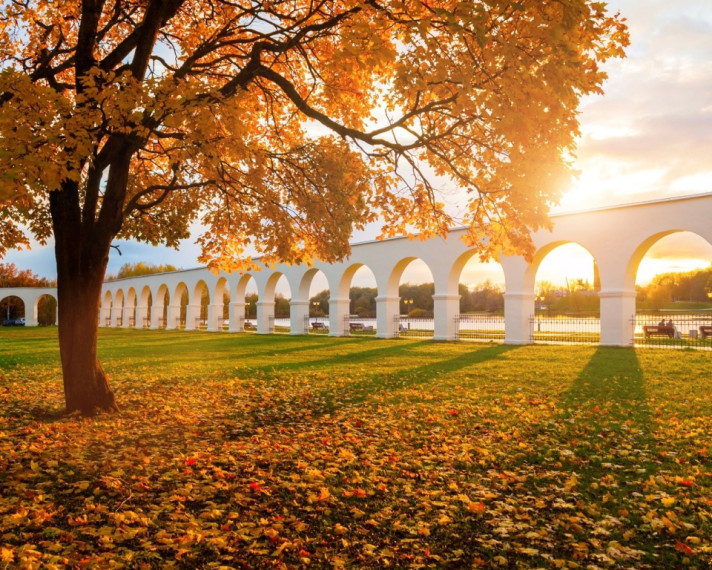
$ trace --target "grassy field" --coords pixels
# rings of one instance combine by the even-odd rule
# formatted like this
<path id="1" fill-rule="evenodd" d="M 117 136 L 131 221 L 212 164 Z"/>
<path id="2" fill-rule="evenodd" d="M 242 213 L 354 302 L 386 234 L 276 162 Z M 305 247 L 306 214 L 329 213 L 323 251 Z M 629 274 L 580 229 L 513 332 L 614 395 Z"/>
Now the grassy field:
<path id="1" fill-rule="evenodd" d="M 329 568 L 334 567 L 643 568 L 710 567 L 712 563 L 712 357 L 704 352 L 583 347 L 513 346 L 379 339 L 237 335 L 193 332 L 101 330 L 100 357 L 115 389 L 122 413 L 91 418 L 55 416 L 63 408 L 55 329 L 0 329 L 0 567 L 76 567 L 80 568 L 145 567 Z"/>

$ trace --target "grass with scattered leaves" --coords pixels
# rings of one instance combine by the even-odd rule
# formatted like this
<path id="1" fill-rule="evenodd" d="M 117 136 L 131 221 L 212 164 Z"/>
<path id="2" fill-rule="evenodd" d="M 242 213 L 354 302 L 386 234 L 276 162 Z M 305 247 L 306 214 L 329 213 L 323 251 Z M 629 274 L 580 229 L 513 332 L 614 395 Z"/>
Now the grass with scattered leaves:
<path id="1" fill-rule="evenodd" d="M 399 567 L 704 568 L 712 564 L 712 358 L 702 352 L 559 346 L 514 346 L 379 339 L 271 336 L 165 331 L 101 330 L 100 356 L 116 393 L 122 413 L 86 419 L 78 416 L 55 418 L 63 403 L 55 329 L 0 329 L 0 567 L 237 567 Z"/>

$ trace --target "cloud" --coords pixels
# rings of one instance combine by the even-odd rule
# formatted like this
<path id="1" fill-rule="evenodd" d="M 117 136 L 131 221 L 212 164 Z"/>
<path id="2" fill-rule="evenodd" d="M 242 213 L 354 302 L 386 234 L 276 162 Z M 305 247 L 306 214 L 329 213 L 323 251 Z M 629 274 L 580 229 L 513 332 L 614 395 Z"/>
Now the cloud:
<path id="1" fill-rule="evenodd" d="M 672 3 L 660 1 L 620 0 L 610 5 L 612 10 L 619 9 L 627 19 L 631 33 L 631 45 L 626 59 L 610 62 L 605 66 L 609 74 L 604 96 L 587 97 L 582 106 L 581 123 L 582 136 L 579 143 L 577 165 L 582 175 L 573 191 L 563 200 L 566 205 L 585 204 L 598 206 L 702 192 L 712 191 L 712 106 L 712 3 L 689 0 Z"/>

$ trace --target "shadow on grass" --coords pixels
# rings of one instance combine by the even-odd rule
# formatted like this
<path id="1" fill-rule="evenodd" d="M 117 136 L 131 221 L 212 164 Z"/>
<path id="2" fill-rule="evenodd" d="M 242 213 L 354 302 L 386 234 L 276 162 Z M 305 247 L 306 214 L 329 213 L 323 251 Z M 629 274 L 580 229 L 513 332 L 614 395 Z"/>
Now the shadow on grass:
<path id="1" fill-rule="evenodd" d="M 349 384 L 348 389 L 350 393 L 348 400 L 351 404 L 364 402 L 371 393 L 394 392 L 393 397 L 398 397 L 397 391 L 403 389 L 426 384 L 467 368 L 487 361 L 496 359 L 508 352 L 520 347 L 512 345 L 491 345 L 477 348 L 471 351 L 466 351 L 451 358 L 439 360 L 420 365 L 412 365 L 389 372 L 384 372 L 361 378 Z M 405 345 L 402 349 L 396 345 L 382 350 L 384 356 L 392 356 L 396 350 L 400 353 L 406 349 L 416 349 L 429 341 Z M 417 362 L 417 355 L 414 355 L 414 361 Z M 326 394 L 327 398 L 334 395 Z M 380 355 L 372 354 L 374 358 Z"/>
<path id="2" fill-rule="evenodd" d="M 600 347 L 562 398 L 561 404 L 564 410 L 560 418 L 568 428 L 567 445 L 574 441 L 584 442 L 586 448 L 579 446 L 577 454 L 584 464 L 579 464 L 581 478 L 585 488 L 596 489 L 595 482 L 608 475 L 620 479 L 622 483 L 616 490 L 620 493 L 629 493 L 625 481 L 648 477 L 659 469 L 660 461 L 656 450 L 657 444 L 652 432 L 652 417 L 648 402 L 643 372 L 634 349 L 624 348 Z"/>
<path id="3" fill-rule="evenodd" d="M 283 362 L 247 367 L 251 370 L 256 370 L 268 373 L 291 371 L 309 371 L 316 368 L 321 370 L 352 365 L 366 365 L 370 362 L 377 361 L 381 364 L 383 358 L 398 356 L 428 344 L 429 340 L 415 343 L 400 343 L 396 342 L 383 344 L 383 339 L 378 339 L 378 347 L 362 350 L 357 349 L 372 341 L 357 340 L 353 345 L 343 344 L 339 348 L 352 348 L 356 349 L 349 352 L 338 352 L 327 357 L 313 360 L 297 360 L 290 362 Z M 300 354 L 304 351 L 303 347 L 296 347 L 291 350 L 285 350 L 281 347 L 276 347 L 271 351 L 260 355 L 278 354 L 280 356 L 289 352 L 295 352 Z M 310 350 L 318 349 L 323 351 L 326 347 L 323 343 L 311 348 Z M 329 344 L 327 348 L 331 348 L 335 345 Z"/>

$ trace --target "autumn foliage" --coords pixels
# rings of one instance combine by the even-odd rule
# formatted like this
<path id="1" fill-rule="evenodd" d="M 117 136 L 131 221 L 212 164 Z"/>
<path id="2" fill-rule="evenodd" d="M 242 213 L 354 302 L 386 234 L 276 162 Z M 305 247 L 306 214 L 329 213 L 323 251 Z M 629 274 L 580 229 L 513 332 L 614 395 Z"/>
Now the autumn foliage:
<path id="1" fill-rule="evenodd" d="M 48 331 L 0 331 L 0 548 L 0 567 L 108 567 L 355 568 L 705 568 L 712 560 L 711 381 L 709 355 L 697 352 L 581 347 L 517 347 L 374 340 L 217 335 L 156 331 L 103 330 L 99 346 L 124 407 L 123 413 L 86 420 L 76 415 L 48 421 L 64 402 L 53 380 L 59 366 L 51 350 L 56 340 Z"/>
<path id="2" fill-rule="evenodd" d="M 112 240 L 118 237 L 171 245 L 188 236 L 191 223 L 199 219 L 205 229 L 200 238 L 204 261 L 214 268 L 238 269 L 248 264 L 248 247 L 270 260 L 302 261 L 339 259 L 348 253 L 351 232 L 379 219 L 383 235 L 422 233 L 420 237 L 445 233 L 453 221 L 440 189 L 459 187 L 466 197 L 460 221 L 472 228 L 467 237 L 484 255 L 501 249 L 530 251 L 529 231 L 548 224 L 547 213 L 570 174 L 569 160 L 578 131 L 577 108 L 581 96 L 600 91 L 605 76 L 598 64 L 621 54 L 628 38 L 621 17 L 608 14 L 604 4 L 587 0 L 559 1 L 345 0 L 256 2 L 217 0 L 77 0 L 64 2 L 8 2 L 0 7 L 0 205 L 0 251 L 27 244 L 26 228 L 41 243 L 54 236 L 57 263 L 60 335 L 68 410 L 117 409 L 95 354 L 99 295 Z"/>

